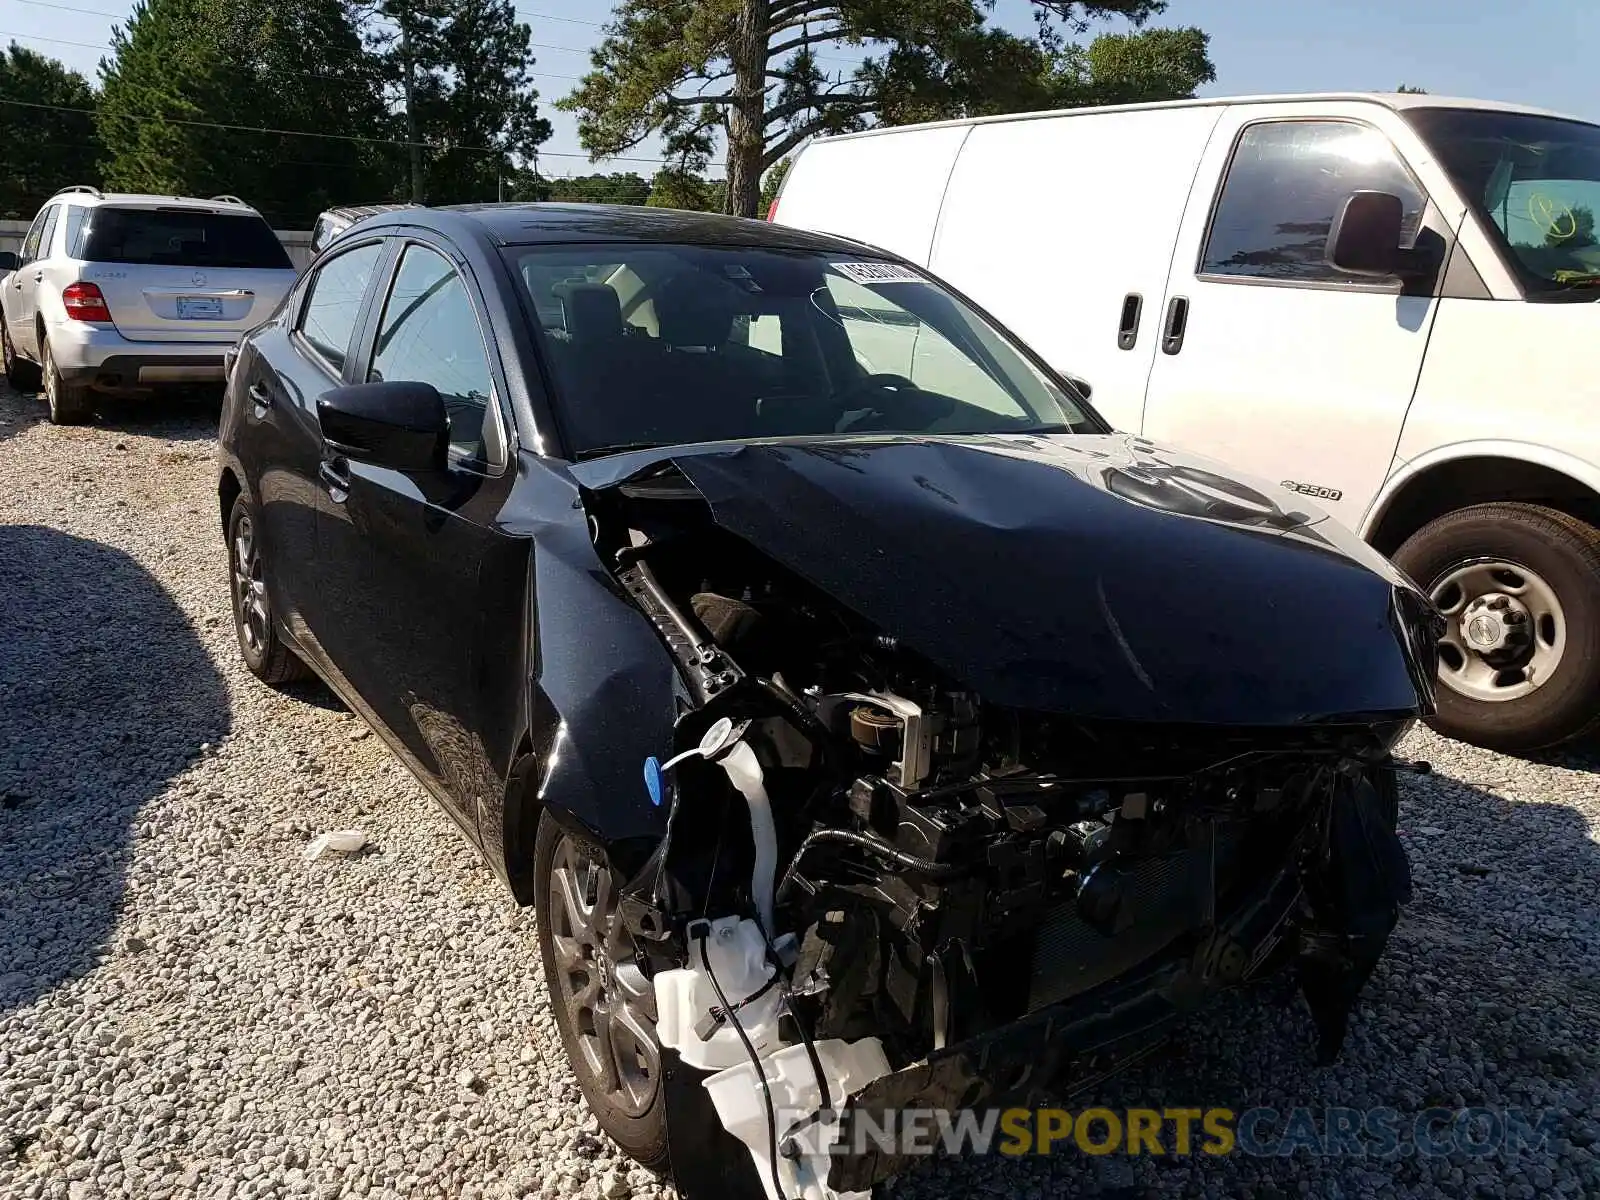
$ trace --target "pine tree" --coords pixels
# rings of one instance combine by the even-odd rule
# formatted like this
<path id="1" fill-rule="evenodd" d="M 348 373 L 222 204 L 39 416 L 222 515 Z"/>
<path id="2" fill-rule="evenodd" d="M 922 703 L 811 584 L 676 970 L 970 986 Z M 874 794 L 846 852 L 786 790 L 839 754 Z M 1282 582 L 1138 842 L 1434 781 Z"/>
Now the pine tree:
<path id="1" fill-rule="evenodd" d="M 39 207 L 63 185 L 98 183 L 100 150 L 93 113 L 96 99 L 86 79 L 57 61 L 12 43 L 0 56 L 0 144 L 5 146 L 5 170 L 0 172 L 0 218 L 31 219 Z"/>
<path id="2" fill-rule="evenodd" d="M 365 56 L 351 12 L 343 0 L 139 0 L 125 26 L 113 29 L 112 56 L 103 60 L 99 131 L 106 149 L 105 174 L 108 185 L 128 190 L 190 195 L 237 194 L 279 226 L 306 227 L 327 205 L 387 198 L 394 154 L 380 140 L 394 138 L 373 65 Z"/>
<path id="3" fill-rule="evenodd" d="M 532 76 L 531 30 L 517 19 L 511 0 L 380 0 L 368 11 L 365 29 L 409 142 L 409 196 L 432 204 L 494 200 L 516 187 L 519 160 L 528 159 L 550 135 L 549 122 L 539 116 Z"/>

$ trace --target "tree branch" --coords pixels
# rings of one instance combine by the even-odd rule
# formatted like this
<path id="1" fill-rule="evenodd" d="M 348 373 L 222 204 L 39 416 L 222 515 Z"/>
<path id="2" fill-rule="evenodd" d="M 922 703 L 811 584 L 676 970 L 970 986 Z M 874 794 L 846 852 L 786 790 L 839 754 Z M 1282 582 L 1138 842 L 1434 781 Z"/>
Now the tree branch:
<path id="1" fill-rule="evenodd" d="M 768 48 L 768 59 L 780 57 L 785 53 L 811 45 L 836 42 L 842 39 L 844 32 L 843 28 L 804 35 Z"/>
<path id="2" fill-rule="evenodd" d="M 838 10 L 837 0 L 793 0 L 793 2 L 780 4 L 774 7 L 769 13 L 769 23 L 775 23 L 802 21 L 809 19 L 822 19 L 822 14 L 830 10 Z M 780 24 L 774 24 L 772 28 L 781 28 L 787 26 Z"/>
<path id="3" fill-rule="evenodd" d="M 805 27 L 817 22 L 828 21 L 840 22 L 841 26 L 845 19 L 841 9 L 830 6 L 833 10 L 816 13 L 807 12 L 788 18 L 775 14 L 769 19 L 768 32 L 770 36 L 788 29 Z"/>
<path id="4" fill-rule="evenodd" d="M 761 168 L 764 171 L 783 158 L 808 138 L 826 128 L 826 118 L 819 118 L 793 130 L 763 153 Z"/>
<path id="5" fill-rule="evenodd" d="M 737 102 L 737 98 L 729 94 L 719 94 L 711 96 L 704 96 L 700 95 L 679 97 L 675 96 L 666 97 L 664 101 L 667 108 L 675 110 L 691 110 L 702 105 L 730 105 Z"/>

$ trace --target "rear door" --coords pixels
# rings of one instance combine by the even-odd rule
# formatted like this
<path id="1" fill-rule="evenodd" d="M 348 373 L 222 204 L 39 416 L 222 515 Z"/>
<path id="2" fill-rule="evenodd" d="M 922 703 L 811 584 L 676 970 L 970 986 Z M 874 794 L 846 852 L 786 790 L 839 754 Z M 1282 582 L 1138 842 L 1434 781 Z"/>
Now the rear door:
<path id="1" fill-rule="evenodd" d="M 1059 370 L 1089 383 L 1096 408 L 1117 428 L 1137 432 L 1150 367 L 1154 356 L 1160 305 L 1185 204 L 1201 156 L 1222 109 L 1216 106 L 1094 114 L 978 124 L 963 146 L 946 195 L 931 268 L 993 314 Z"/>
<path id="2" fill-rule="evenodd" d="M 118 204 L 98 206 L 80 234 L 74 257 L 84 260 L 83 279 L 95 283 L 104 295 L 118 330 L 128 340 L 151 342 L 228 342 L 268 318 L 296 278 L 288 255 L 267 223 L 254 213 L 187 206 L 142 206 Z"/>
<path id="3" fill-rule="evenodd" d="M 239 443 L 249 445 L 247 464 L 259 502 L 268 555 L 273 567 L 268 574 L 272 605 L 301 646 L 326 667 L 325 639 L 332 637 L 338 588 L 354 586 L 349 562 L 324 560 L 318 548 L 318 512 L 330 502 L 322 476 L 323 444 L 317 413 L 317 398 L 346 379 L 366 296 L 376 285 L 386 247 L 380 239 L 359 242 L 320 263 L 283 319 L 244 343 L 229 388 L 239 390 L 229 405 L 240 423 Z"/>
<path id="4" fill-rule="evenodd" d="M 506 563 L 525 553 L 525 543 L 501 531 L 495 522 L 514 482 L 506 418 L 499 399 L 505 392 L 502 371 L 475 279 L 451 246 L 417 235 L 401 249 L 350 374 L 353 382 L 405 381 L 431 383 L 440 393 L 451 419 L 449 470 L 413 476 L 325 453 L 320 475 L 327 499 L 320 511 L 319 560 L 327 565 L 329 624 L 323 640 L 338 672 L 460 822 L 476 838 L 479 809 L 500 787 L 482 735 L 485 721 L 503 718 L 477 711 L 474 681 L 502 664 L 484 664 L 479 657 L 484 628 L 512 628 L 521 617 L 520 592 L 490 582 L 526 578 L 525 566 L 508 570 Z"/>
<path id="5" fill-rule="evenodd" d="M 38 308 L 38 289 L 43 277 L 43 260 L 48 254 L 49 239 L 46 234 L 53 234 L 60 209 L 60 205 L 50 204 L 41 210 L 26 235 L 20 256 L 21 266 L 7 280 L 6 322 L 14 347 L 37 361 L 40 352 L 35 319 Z"/>
<path id="6" fill-rule="evenodd" d="M 1423 362 L 1436 310 L 1437 277 L 1406 284 L 1341 274 L 1324 261 L 1330 227 L 1346 199 L 1357 189 L 1398 194 L 1406 212 L 1402 245 L 1432 245 L 1441 264 L 1456 222 L 1435 209 L 1397 150 L 1393 135 L 1410 136 L 1396 116 L 1380 106 L 1302 104 L 1284 108 L 1256 104 L 1230 107 L 1211 144 L 1180 237 L 1161 321 L 1161 348 L 1150 376 L 1143 430 L 1146 436 L 1208 454 L 1272 482 L 1285 482 L 1354 527 L 1388 471 Z"/>

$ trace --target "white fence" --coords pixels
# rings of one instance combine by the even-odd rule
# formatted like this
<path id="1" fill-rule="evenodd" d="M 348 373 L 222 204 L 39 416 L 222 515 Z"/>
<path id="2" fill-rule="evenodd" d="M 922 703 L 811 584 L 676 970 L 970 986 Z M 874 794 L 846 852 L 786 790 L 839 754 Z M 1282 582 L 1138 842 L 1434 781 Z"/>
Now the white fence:
<path id="1" fill-rule="evenodd" d="M 310 260 L 311 231 L 295 231 L 275 230 L 276 234 L 284 246 L 296 268 L 303 268 Z M 31 221 L 5 220 L 0 222 L 0 250 L 19 252 L 31 223 Z"/>

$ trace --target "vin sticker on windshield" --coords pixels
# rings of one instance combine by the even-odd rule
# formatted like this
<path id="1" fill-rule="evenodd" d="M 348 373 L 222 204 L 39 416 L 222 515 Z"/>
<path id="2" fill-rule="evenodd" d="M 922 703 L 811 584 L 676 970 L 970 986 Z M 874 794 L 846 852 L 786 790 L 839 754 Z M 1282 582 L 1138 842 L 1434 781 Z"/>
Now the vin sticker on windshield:
<path id="1" fill-rule="evenodd" d="M 893 263 L 877 262 L 832 263 L 834 270 L 853 282 L 864 285 L 910 282 L 921 282 L 921 277 L 910 269 Z"/>

